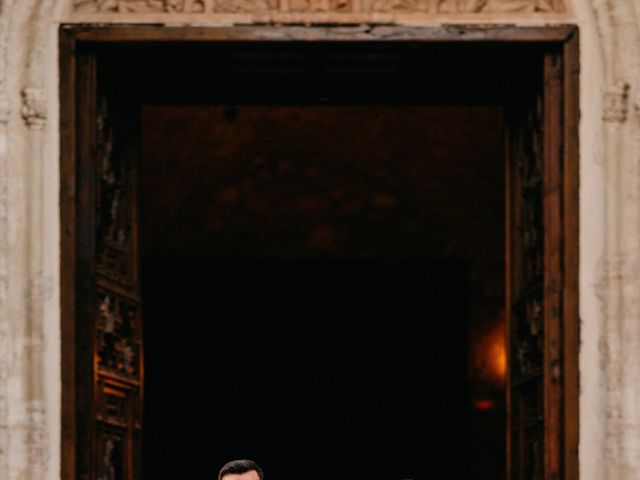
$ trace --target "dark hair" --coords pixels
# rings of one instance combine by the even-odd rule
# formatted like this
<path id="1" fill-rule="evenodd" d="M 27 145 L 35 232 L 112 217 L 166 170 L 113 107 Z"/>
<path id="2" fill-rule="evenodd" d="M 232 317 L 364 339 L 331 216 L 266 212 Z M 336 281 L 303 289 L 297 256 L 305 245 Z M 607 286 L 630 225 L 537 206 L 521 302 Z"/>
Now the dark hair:
<path id="1" fill-rule="evenodd" d="M 260 480 L 264 480 L 264 476 L 262 470 L 255 462 L 251 460 L 242 459 L 240 460 L 235 460 L 231 461 L 224 465 L 220 471 L 218 476 L 218 480 L 222 480 L 223 476 L 227 474 L 240 474 L 252 471 L 256 471 Z"/>

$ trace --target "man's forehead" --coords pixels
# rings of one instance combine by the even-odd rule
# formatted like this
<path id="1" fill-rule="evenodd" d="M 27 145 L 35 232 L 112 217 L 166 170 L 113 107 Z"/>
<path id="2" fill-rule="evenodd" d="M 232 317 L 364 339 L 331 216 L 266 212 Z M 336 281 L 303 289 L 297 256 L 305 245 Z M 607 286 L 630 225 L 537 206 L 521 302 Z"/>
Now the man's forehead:
<path id="1" fill-rule="evenodd" d="M 259 474 L 254 470 L 250 470 L 252 471 L 241 473 L 228 473 L 223 476 L 221 480 L 259 480 Z"/>

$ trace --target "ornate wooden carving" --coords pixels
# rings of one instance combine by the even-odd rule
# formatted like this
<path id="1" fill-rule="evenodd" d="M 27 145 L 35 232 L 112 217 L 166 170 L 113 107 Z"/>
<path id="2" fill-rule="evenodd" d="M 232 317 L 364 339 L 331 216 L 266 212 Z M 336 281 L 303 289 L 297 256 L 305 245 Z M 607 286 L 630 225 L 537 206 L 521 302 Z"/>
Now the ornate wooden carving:
<path id="1" fill-rule="evenodd" d="M 82 375 L 93 380 L 79 392 L 81 404 L 85 406 L 81 443 L 95 447 L 81 450 L 79 461 L 82 480 L 132 480 L 140 478 L 138 462 L 142 423 L 142 326 L 138 278 L 136 172 L 137 113 L 135 104 L 121 88 L 103 72 L 98 73 L 95 63 L 88 61 L 89 68 L 83 72 L 86 89 L 80 93 L 86 97 L 80 117 L 86 121 L 83 140 L 86 145 L 80 160 L 84 177 L 80 184 L 92 183 L 83 216 L 87 235 L 87 261 L 93 266 L 86 273 L 82 287 L 90 304 L 78 320 L 84 325 L 82 335 L 92 338 L 92 342 L 84 341 L 80 359 Z"/>
<path id="2" fill-rule="evenodd" d="M 95 431 L 97 448 L 95 460 L 95 480 L 124 480 L 139 478 L 136 456 L 139 452 L 141 407 L 140 388 L 127 383 L 101 377 L 98 383 L 96 413 L 97 422 Z"/>
<path id="3" fill-rule="evenodd" d="M 564 71 L 560 55 L 551 52 L 543 56 L 542 76 L 532 75 L 527 91 L 538 91 L 525 102 L 513 102 L 508 164 L 509 193 L 508 234 L 509 281 L 508 287 L 510 346 L 509 379 L 509 470 L 511 479 L 559 479 L 565 467 L 562 463 L 566 413 L 560 408 L 565 394 L 565 366 L 562 347 L 565 325 L 563 303 L 567 290 L 562 287 L 565 280 L 562 264 L 563 255 L 572 254 L 565 251 L 564 223 L 562 169 L 565 160 L 562 139 L 563 91 Z M 565 305 L 574 300 L 567 298 Z"/>
<path id="4" fill-rule="evenodd" d="M 133 454 L 140 450 L 139 435 L 142 425 L 142 330 L 138 276 L 136 181 L 137 159 L 135 155 L 137 115 L 135 104 L 123 90 L 99 75 L 98 82 L 96 140 L 96 262 L 97 276 L 95 326 L 95 370 L 96 399 L 95 411 L 98 452 L 95 461 L 95 480 L 133 480 L 140 476 Z"/>
<path id="5" fill-rule="evenodd" d="M 542 101 L 538 96 L 522 111 L 516 113 L 521 119 L 513 124 L 518 128 L 511 133 L 509 170 L 511 191 L 509 215 L 510 227 L 510 320 L 510 447 L 511 479 L 543 479 L 544 413 L 544 367 L 543 268 L 544 248 L 543 201 Z"/>
<path id="6" fill-rule="evenodd" d="M 134 238 L 132 234 L 132 196 L 134 179 L 131 162 L 127 158 L 123 145 L 116 143 L 114 128 L 109 116 L 107 96 L 99 99 L 97 118 L 97 172 L 98 176 L 96 188 L 97 209 L 96 214 L 97 269 L 100 274 L 117 282 L 132 287 L 135 281 Z"/>
<path id="7" fill-rule="evenodd" d="M 140 374 L 141 335 L 138 303 L 101 288 L 98 293 L 98 316 L 96 324 L 96 348 L 98 371 L 101 375 L 111 375 L 131 380 L 138 381 Z"/>
<path id="8" fill-rule="evenodd" d="M 126 430 L 120 428 L 107 426 L 100 426 L 97 431 L 97 453 L 96 480 L 124 480 L 130 478 L 128 474 L 130 470 L 128 466 L 129 462 L 129 454 L 130 448 L 128 444 L 128 440 Z"/>

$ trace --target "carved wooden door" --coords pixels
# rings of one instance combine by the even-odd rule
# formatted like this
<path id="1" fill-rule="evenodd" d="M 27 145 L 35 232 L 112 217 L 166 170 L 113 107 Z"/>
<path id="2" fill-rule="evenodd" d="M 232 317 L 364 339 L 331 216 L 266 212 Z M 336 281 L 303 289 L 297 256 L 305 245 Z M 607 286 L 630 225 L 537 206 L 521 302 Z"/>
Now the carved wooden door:
<path id="1" fill-rule="evenodd" d="M 146 42 L 153 37 L 151 27 L 92 33 L 90 28 L 80 25 L 63 39 L 61 70 L 62 114 L 62 243 L 63 381 L 62 464 L 64 480 L 136 480 L 140 478 L 143 383 L 143 354 L 137 228 L 138 101 L 113 73 L 96 67 L 100 48 L 93 40 L 138 38 Z M 577 96 L 577 32 L 571 30 L 564 39 L 549 43 L 549 31 L 540 30 L 530 76 L 513 78 L 513 91 L 508 103 L 507 194 L 507 306 L 509 333 L 508 438 L 508 478 L 516 480 L 574 480 L 577 476 L 577 378 L 578 325 L 577 318 Z M 239 30 L 223 31 L 211 30 L 212 39 L 249 35 Z M 436 30 L 433 36 L 447 42 L 461 33 Z M 529 42 L 531 33 L 519 34 L 516 29 L 509 34 L 518 42 Z M 506 34 L 501 29 L 484 35 L 503 42 Z M 173 38 L 162 26 L 158 40 Z M 204 33 L 199 29 L 192 38 L 200 41 Z"/>
<path id="2" fill-rule="evenodd" d="M 80 379 L 84 379 L 79 393 L 78 440 L 78 470 L 83 480 L 131 480 L 140 478 L 143 375 L 142 319 L 141 315 L 137 235 L 137 166 L 138 110 L 136 102 L 123 86 L 106 71 L 98 70 L 92 58 L 88 58 L 79 77 L 81 83 L 78 116 L 79 146 L 78 193 L 84 201 L 79 202 L 78 218 L 84 234 L 79 240 L 78 277 L 78 305 L 85 305 L 78 312 L 77 330 L 79 351 L 77 368 Z"/>
<path id="3" fill-rule="evenodd" d="M 577 252 L 565 250 L 569 235 L 575 234 L 577 218 L 565 218 L 567 203 L 573 201 L 568 188 L 563 189 L 563 180 L 571 184 L 566 175 L 575 175 L 576 171 L 568 171 L 563 135 L 567 135 L 563 121 L 563 84 L 573 72 L 565 72 L 560 51 L 544 53 L 541 66 L 532 71 L 529 78 L 519 80 L 522 84 L 516 89 L 510 103 L 508 124 L 507 161 L 508 206 L 507 210 L 507 301 L 509 345 L 508 432 L 508 478 L 515 480 L 548 480 L 566 478 L 563 465 L 565 437 L 573 432 L 565 432 L 563 395 L 574 377 L 572 372 L 566 375 L 564 354 L 572 348 L 571 342 L 563 341 L 564 318 L 569 318 L 575 302 L 562 296 L 568 292 L 563 264 L 570 267 L 577 257 Z M 575 326 L 569 325 L 569 335 L 575 334 Z"/>

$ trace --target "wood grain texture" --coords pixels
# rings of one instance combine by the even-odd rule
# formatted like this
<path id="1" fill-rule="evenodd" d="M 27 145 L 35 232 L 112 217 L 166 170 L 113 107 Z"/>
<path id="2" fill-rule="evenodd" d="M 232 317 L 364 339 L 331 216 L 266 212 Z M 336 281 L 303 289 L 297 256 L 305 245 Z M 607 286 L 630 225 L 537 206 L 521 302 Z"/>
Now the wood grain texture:
<path id="1" fill-rule="evenodd" d="M 76 192 L 75 185 L 76 134 L 75 115 L 76 68 L 75 41 L 72 35 L 62 32 L 59 40 L 60 58 L 61 136 L 61 171 L 63 178 L 60 193 L 61 227 L 61 310 L 62 314 L 61 333 L 63 348 L 61 354 L 62 391 L 61 408 L 62 424 L 61 422 L 62 450 L 61 477 L 65 479 L 76 478 L 76 392 L 75 293 L 76 226 L 75 221 Z"/>
<path id="2" fill-rule="evenodd" d="M 265 42 L 291 42 L 326 41 L 425 42 L 467 43 L 472 42 L 507 43 L 535 43 L 550 42 L 561 43 L 571 36 L 576 27 L 566 25 L 543 27 L 490 27 L 455 25 L 447 25 L 436 27 L 353 26 L 312 26 L 308 27 L 292 26 L 242 26 L 209 28 L 203 27 L 164 27 L 152 25 L 146 26 L 101 26 L 63 25 L 62 29 L 71 32 L 77 41 L 116 42 L 130 41 L 135 42 L 208 42 L 212 41 Z"/>
<path id="3" fill-rule="evenodd" d="M 544 478 L 549 480 L 560 478 L 564 445 L 562 441 L 563 431 L 563 388 L 562 350 L 563 320 L 562 316 L 563 288 L 563 273 L 562 256 L 564 247 L 562 210 L 563 194 L 562 188 L 563 156 L 563 138 L 562 123 L 563 93 L 562 88 L 563 60 L 560 52 L 552 51 L 544 55 L 543 131 L 544 135 L 543 160 L 543 188 L 544 270 L 544 299 L 543 303 L 544 319 L 544 453 L 545 469 Z"/>
<path id="4" fill-rule="evenodd" d="M 579 371 L 580 333 L 579 302 L 579 120 L 579 100 L 578 96 L 580 67 L 579 58 L 579 33 L 577 28 L 563 44 L 563 173 L 562 177 L 563 203 L 562 215 L 564 244 L 563 255 L 563 368 L 564 372 L 563 410 L 564 436 L 560 440 L 564 445 L 563 479 L 579 479 Z"/>

